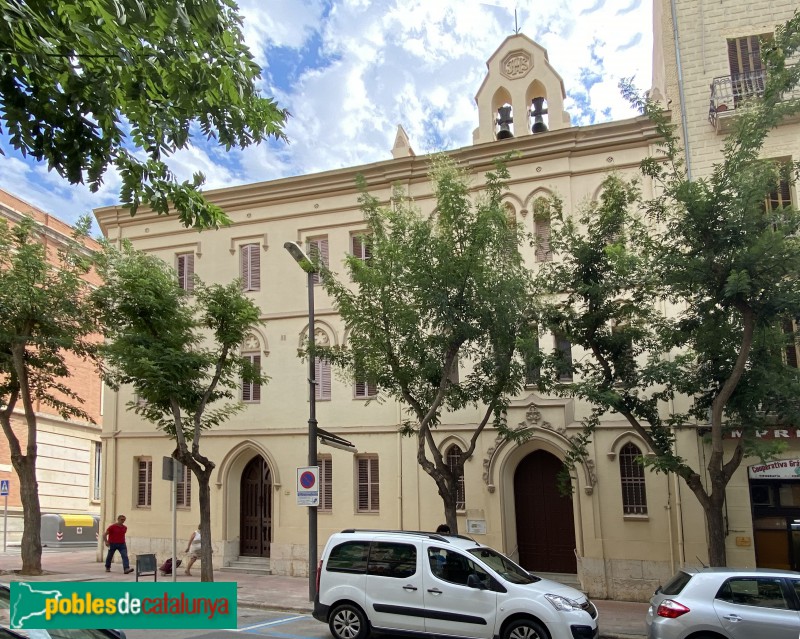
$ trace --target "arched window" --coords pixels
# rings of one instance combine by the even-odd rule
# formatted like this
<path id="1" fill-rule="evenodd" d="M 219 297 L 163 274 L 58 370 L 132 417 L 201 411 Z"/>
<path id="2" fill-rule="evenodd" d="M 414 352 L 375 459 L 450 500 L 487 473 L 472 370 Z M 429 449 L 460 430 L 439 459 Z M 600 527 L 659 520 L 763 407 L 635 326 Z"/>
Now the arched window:
<path id="1" fill-rule="evenodd" d="M 459 467 L 459 463 L 463 453 L 458 445 L 454 444 L 446 450 L 446 461 L 449 468 L 457 477 L 457 485 L 456 506 L 457 510 L 463 510 L 465 507 L 465 490 L 463 470 L 463 466 Z"/>
<path id="2" fill-rule="evenodd" d="M 622 448 L 619 455 L 620 472 L 624 515 L 647 515 L 647 505 L 644 467 L 641 461 L 641 450 L 632 443 L 627 443 Z"/>

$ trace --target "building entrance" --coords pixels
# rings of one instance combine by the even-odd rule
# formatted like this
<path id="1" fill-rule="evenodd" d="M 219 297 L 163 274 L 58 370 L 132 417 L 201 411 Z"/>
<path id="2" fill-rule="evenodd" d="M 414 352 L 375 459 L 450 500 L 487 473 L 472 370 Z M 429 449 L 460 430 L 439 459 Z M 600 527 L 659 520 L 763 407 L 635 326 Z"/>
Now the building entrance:
<path id="1" fill-rule="evenodd" d="M 577 565 L 575 553 L 575 532 L 572 497 L 561 495 L 558 490 L 557 477 L 563 463 L 555 456 L 543 450 L 538 450 L 526 456 L 515 470 L 514 483 L 516 526 L 520 564 L 525 568 L 534 572 L 577 573 Z"/>
<path id="2" fill-rule="evenodd" d="M 256 456 L 248 463 L 243 472 L 241 481 L 240 526 L 240 556 L 269 557 L 270 555 L 272 505 L 271 501 L 272 489 L 271 473 L 268 464 L 261 456 Z"/>
<path id="3" fill-rule="evenodd" d="M 751 504 L 753 516 L 753 529 L 757 567 L 800 570 L 800 474 L 800 460 L 777 460 L 777 461 L 749 467 Z"/>

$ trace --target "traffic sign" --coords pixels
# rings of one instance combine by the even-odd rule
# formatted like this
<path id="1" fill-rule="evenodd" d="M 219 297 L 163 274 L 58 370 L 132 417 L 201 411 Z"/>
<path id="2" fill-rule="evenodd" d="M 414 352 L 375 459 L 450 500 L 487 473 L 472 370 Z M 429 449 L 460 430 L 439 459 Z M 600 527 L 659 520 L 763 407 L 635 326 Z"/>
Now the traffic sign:
<path id="1" fill-rule="evenodd" d="M 315 507 L 319 505 L 319 466 L 312 466 L 310 467 L 301 467 L 297 469 L 297 505 Z"/>
<path id="2" fill-rule="evenodd" d="M 9 494 L 9 480 L 5 479 L 7 480 L 0 480 L 0 496 L 8 496 Z"/>

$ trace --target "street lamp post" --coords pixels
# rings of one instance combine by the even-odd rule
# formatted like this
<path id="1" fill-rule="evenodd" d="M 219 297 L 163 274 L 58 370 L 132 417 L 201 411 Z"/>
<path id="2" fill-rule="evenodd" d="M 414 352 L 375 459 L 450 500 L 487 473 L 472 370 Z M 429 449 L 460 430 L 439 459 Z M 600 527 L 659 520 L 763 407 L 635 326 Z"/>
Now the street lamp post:
<path id="1" fill-rule="evenodd" d="M 308 336 L 309 350 L 308 354 L 309 408 L 308 431 L 308 466 L 317 466 L 317 430 L 316 409 L 315 348 L 314 286 L 314 275 L 317 271 L 313 263 L 296 242 L 285 242 L 284 247 L 300 265 L 307 274 L 308 280 Z M 308 519 L 309 601 L 314 601 L 316 593 L 317 535 L 317 506 L 308 506 Z"/>

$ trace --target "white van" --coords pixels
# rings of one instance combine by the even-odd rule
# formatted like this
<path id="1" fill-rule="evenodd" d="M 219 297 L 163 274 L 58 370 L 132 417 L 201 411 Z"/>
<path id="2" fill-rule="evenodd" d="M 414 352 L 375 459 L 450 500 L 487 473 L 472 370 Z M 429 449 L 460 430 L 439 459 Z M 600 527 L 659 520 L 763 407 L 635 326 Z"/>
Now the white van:
<path id="1" fill-rule="evenodd" d="M 313 615 L 317 620 L 328 623 L 334 639 L 366 639 L 371 632 L 485 639 L 598 639 L 597 609 L 583 593 L 573 588 L 532 575 L 500 553 L 467 537 L 403 531 L 371 531 L 350 529 L 332 535 L 327 543 L 317 570 L 317 592 Z"/>

